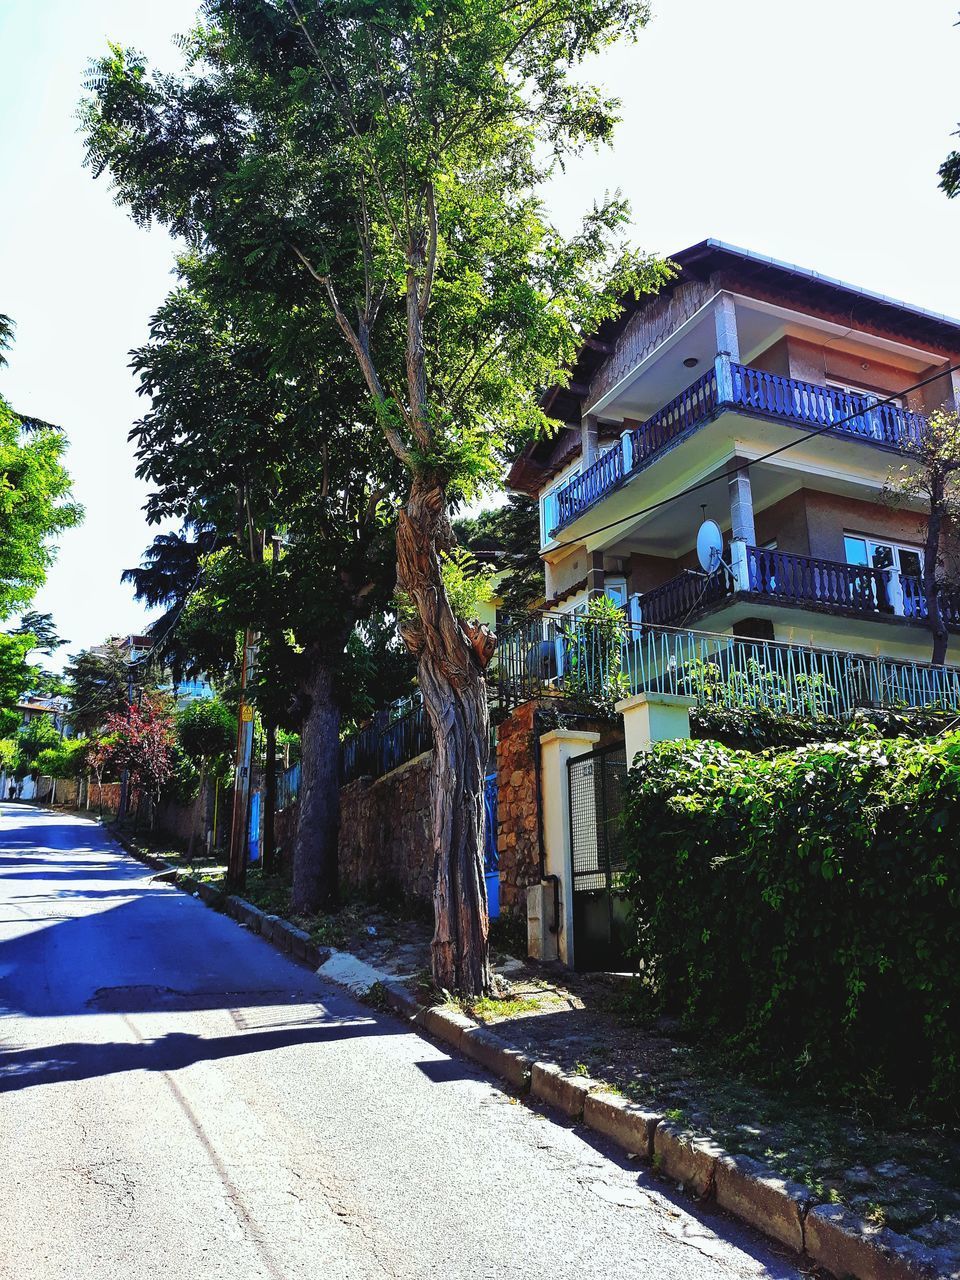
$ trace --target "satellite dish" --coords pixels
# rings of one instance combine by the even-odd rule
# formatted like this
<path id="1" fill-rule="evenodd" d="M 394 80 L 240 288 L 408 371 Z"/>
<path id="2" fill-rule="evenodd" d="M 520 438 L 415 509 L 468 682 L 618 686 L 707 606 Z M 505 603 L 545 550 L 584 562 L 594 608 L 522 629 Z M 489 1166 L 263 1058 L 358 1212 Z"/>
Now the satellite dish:
<path id="1" fill-rule="evenodd" d="M 723 540 L 722 532 L 716 521 L 708 519 L 703 521 L 697 533 L 696 543 L 697 555 L 701 568 L 708 573 L 714 573 L 722 562 Z"/>

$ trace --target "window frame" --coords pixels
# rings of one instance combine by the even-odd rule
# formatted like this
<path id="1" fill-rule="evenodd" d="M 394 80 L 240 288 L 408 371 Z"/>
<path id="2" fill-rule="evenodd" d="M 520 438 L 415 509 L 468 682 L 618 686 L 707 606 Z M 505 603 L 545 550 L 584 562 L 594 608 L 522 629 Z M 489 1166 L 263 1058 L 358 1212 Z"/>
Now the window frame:
<path id="1" fill-rule="evenodd" d="M 845 563 L 853 567 L 877 568 L 874 562 L 874 553 L 877 548 L 887 548 L 893 553 L 894 561 L 891 566 L 899 575 L 904 575 L 900 553 L 906 551 L 916 555 L 919 561 L 920 577 L 923 573 L 924 559 L 923 548 L 915 544 L 905 543 L 890 539 L 845 529 L 843 532 Z M 854 540 L 864 544 L 867 557 L 866 563 L 862 565 L 850 559 L 847 549 L 847 540 Z"/>

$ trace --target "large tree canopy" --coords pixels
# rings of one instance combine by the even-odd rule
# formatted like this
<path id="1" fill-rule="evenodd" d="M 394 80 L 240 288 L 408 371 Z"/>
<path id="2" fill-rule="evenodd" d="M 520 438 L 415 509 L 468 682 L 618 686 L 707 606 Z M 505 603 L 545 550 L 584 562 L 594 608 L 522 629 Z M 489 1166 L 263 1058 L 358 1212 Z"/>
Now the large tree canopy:
<path id="1" fill-rule="evenodd" d="M 309 307 L 279 312 L 274 297 L 238 285 L 213 257 L 183 259 L 182 283 L 153 318 L 149 343 L 134 353 L 133 364 L 150 407 L 132 431 L 140 476 L 152 486 L 146 507 L 150 520 L 183 520 L 183 534 L 159 534 L 140 567 L 127 572 L 141 598 L 168 608 L 155 627 L 159 654 L 178 671 L 208 671 L 226 678 L 236 665 L 239 633 L 255 632 L 259 642 L 253 688 L 268 728 L 280 722 L 304 733 L 301 812 L 294 852 L 295 901 L 301 911 L 328 904 L 335 894 L 337 738 L 343 701 L 335 685 L 354 626 L 388 601 L 393 581 L 390 565 L 393 506 L 400 468 L 362 419 L 368 411 L 357 370 L 338 340 L 326 352 Z M 323 813 L 310 809 L 311 795 L 323 799 Z"/>
<path id="2" fill-rule="evenodd" d="M 47 572 L 56 555 L 55 537 L 82 519 L 82 508 L 69 500 L 71 483 L 62 461 L 67 439 L 56 428 L 24 421 L 0 396 L 0 618 L 5 618 L 28 605 L 45 580 Z"/>
<path id="3" fill-rule="evenodd" d="M 70 500 L 71 481 L 62 461 L 67 441 L 59 429 L 17 413 L 0 396 L 0 620 L 23 611 L 43 584 L 56 554 L 56 536 L 80 522 L 83 510 Z M 36 648 L 49 654 L 61 644 L 50 615 L 27 610 L 18 625 L 0 637 L 0 722 L 12 726 L 16 720 L 14 706 L 18 698 L 30 689 L 58 690 L 58 681 L 26 663 L 27 654 Z M 5 352 L 13 340 L 13 323 L 6 315 L 0 315 L 0 369 L 7 364 Z"/>
<path id="4" fill-rule="evenodd" d="M 406 472 L 406 499 L 397 525 L 397 571 L 405 606 L 402 636 L 418 662 L 420 684 L 434 731 L 435 978 L 443 987 L 482 990 L 489 983 L 482 853 L 482 786 L 489 732 L 484 675 L 495 641 L 450 607 L 440 568 L 451 541 L 449 504 L 499 480 L 505 455 L 531 433 L 549 426 L 538 399 L 543 388 L 563 379 L 582 337 L 618 310 L 625 292 L 658 287 L 668 269 L 622 242 L 627 209 L 617 196 L 597 202 L 576 234 L 566 238 L 553 227 L 535 191 L 553 166 L 578 149 L 608 140 L 616 120 L 616 104 L 576 77 L 580 63 L 616 39 L 634 37 L 648 18 L 643 0 L 459 0 L 433 6 L 386 0 L 206 0 L 203 21 L 184 43 L 190 70 L 182 78 L 151 74 L 140 56 L 115 46 L 95 67 L 84 112 L 89 162 L 95 172 L 111 171 L 119 200 L 142 222 L 157 218 L 194 244 L 214 250 L 237 276 L 284 299 L 289 314 L 320 301 L 363 381 L 377 433 Z"/>

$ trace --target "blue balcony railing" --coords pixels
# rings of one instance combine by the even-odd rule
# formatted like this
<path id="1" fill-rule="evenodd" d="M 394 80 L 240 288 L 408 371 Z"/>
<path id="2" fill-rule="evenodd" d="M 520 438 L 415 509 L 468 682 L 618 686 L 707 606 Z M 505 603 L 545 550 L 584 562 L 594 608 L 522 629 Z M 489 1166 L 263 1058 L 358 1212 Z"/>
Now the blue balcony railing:
<path id="1" fill-rule="evenodd" d="M 624 453 L 621 441 L 599 456 L 595 462 L 557 493 L 557 509 L 558 527 L 568 524 L 579 513 L 619 484 L 624 474 Z"/>
<path id="2" fill-rule="evenodd" d="M 926 621 L 929 613 L 921 578 L 901 574 L 900 579 L 903 602 L 903 610 L 904 616 L 920 621 Z M 949 630 L 960 631 L 960 598 L 954 589 L 941 588 L 939 596 L 939 612 Z"/>
<path id="3" fill-rule="evenodd" d="M 727 410 L 785 421 L 810 429 L 843 435 L 886 448 L 901 449 L 916 445 L 922 438 L 926 418 L 893 404 L 878 404 L 875 398 L 785 377 L 718 357 L 713 367 L 614 446 L 555 494 L 556 530 L 567 525 L 690 432 Z"/>
<path id="4" fill-rule="evenodd" d="M 701 425 L 716 413 L 719 405 L 717 368 L 711 368 L 691 385 L 631 433 L 633 470 L 638 470 L 648 461 L 688 431 Z"/>
<path id="5" fill-rule="evenodd" d="M 924 417 L 891 404 L 879 404 L 875 397 L 851 393 L 835 388 L 805 382 L 730 362 L 731 401 L 734 407 L 816 428 L 826 428 L 873 443 L 899 449 L 920 442 L 925 424 Z"/>

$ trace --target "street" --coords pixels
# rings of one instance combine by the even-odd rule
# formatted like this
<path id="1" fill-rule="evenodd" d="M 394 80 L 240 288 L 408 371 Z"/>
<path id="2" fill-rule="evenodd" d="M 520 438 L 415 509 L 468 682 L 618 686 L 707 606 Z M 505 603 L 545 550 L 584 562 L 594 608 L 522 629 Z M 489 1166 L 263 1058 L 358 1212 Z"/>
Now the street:
<path id="1" fill-rule="evenodd" d="M 718 1214 L 701 1210 L 594 1137 L 518 1103 L 481 1072 L 409 1031 L 398 1017 L 373 1012 L 276 953 L 267 943 L 165 883 L 117 849 L 95 822 L 5 803 L 0 808 L 0 1118 L 5 1157 L 0 1182 L 0 1276 L 28 1280 L 165 1277 L 169 1280 L 419 1277 L 704 1277 L 798 1277 L 797 1269 L 766 1242 Z"/>

